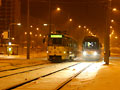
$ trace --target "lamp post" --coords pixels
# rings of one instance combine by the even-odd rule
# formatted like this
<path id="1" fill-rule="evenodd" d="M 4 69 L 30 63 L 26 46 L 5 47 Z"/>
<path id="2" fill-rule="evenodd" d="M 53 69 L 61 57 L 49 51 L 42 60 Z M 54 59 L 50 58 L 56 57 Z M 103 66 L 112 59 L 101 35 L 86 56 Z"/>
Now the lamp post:
<path id="1" fill-rule="evenodd" d="M 104 41 L 104 61 L 106 65 L 109 65 L 109 61 L 110 51 L 110 35 L 109 37 L 110 31 L 110 22 L 111 18 L 110 20 L 111 14 L 111 1 L 113 0 L 108 0 L 107 12 L 106 23 L 106 27 Z"/>
<path id="2" fill-rule="evenodd" d="M 51 22 L 52 17 L 51 8 L 51 0 L 49 0 L 49 34 L 51 34 L 51 26 L 52 20 Z"/>
<path id="3" fill-rule="evenodd" d="M 8 28 L 8 32 L 9 36 L 8 34 L 9 38 L 9 43 L 11 41 L 10 38 L 10 29 L 12 25 L 16 25 L 20 26 L 22 24 L 20 23 L 10 23 Z"/>
<path id="4" fill-rule="evenodd" d="M 27 54 L 26 58 L 29 59 L 30 59 L 30 35 L 29 28 L 30 30 L 29 25 L 29 0 L 27 0 Z M 32 27 L 32 26 L 31 25 L 31 27 Z"/>
<path id="5" fill-rule="evenodd" d="M 8 27 L 8 40 L 9 38 L 8 45 L 9 46 L 8 49 L 8 57 L 10 53 L 9 53 L 11 49 L 9 47 L 10 47 L 12 43 L 11 42 L 11 31 L 10 33 L 11 29 L 10 31 L 12 25 L 16 25 L 20 26 L 22 24 L 20 23 L 10 23 Z"/>

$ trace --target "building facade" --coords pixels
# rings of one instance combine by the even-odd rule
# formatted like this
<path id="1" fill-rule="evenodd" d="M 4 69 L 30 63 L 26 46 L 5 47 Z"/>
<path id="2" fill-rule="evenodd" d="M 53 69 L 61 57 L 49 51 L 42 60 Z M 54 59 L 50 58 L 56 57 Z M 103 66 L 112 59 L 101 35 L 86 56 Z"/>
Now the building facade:
<path id="1" fill-rule="evenodd" d="M 9 31 L 7 30 L 10 29 L 10 36 L 11 38 L 16 36 L 17 30 L 18 29 L 16 25 L 12 25 L 11 23 L 16 23 L 20 22 L 21 18 L 21 0 L 1 0 L 0 13 L 0 34 L 1 38 L 0 39 L 3 39 L 2 37 L 2 33 L 5 31 Z M 0 41 L 0 43 L 2 43 L 1 40 Z"/>

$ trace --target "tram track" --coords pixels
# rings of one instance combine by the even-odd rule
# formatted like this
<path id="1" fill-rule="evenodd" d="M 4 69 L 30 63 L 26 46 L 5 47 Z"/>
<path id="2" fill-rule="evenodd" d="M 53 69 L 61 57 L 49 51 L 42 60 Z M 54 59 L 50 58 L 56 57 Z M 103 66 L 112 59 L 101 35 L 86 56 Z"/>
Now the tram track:
<path id="1" fill-rule="evenodd" d="M 6 65 L 4 66 L 0 66 L 0 68 L 10 66 L 12 65 Z"/>
<path id="2" fill-rule="evenodd" d="M 17 87 L 19 90 L 19 87 L 23 86 L 30 83 L 37 81 L 39 79 L 43 78 L 43 79 L 50 76 L 65 70 L 67 69 L 75 66 L 80 64 L 82 63 L 79 63 L 72 65 L 65 68 L 63 68 L 61 69 L 47 74 L 34 79 L 24 83 L 20 84 L 6 90 L 17 90 Z M 65 81 L 61 83 L 61 84 L 57 86 L 55 90 L 59 90 L 61 88 L 66 84 L 72 80 L 74 78 L 85 70 L 93 64 L 90 64 L 88 65 L 82 69 L 77 73 L 72 76 Z M 22 90 L 21 88 L 20 90 Z M 51 88 L 50 90 L 52 90 Z"/>
<path id="3" fill-rule="evenodd" d="M 21 73 L 23 74 L 20 73 L 16 75 L 7 76 L 2 78 L 0 78 L 0 82 L 2 82 L 4 83 L 1 83 L 0 88 L 1 89 L 10 90 L 14 88 L 25 84 L 31 82 L 40 78 L 46 77 L 50 75 L 65 69 L 67 68 L 75 65 L 79 63 L 73 63 L 75 64 L 71 63 L 70 65 L 65 65 L 65 63 L 63 63 L 63 67 L 64 65 L 63 69 L 62 66 L 57 64 L 58 65 L 56 65 L 52 67 L 51 68 L 51 69 L 47 72 L 44 71 L 47 70 L 47 68 L 50 68 L 50 67 L 42 68 L 42 70 L 40 69 L 27 72 Z M 7 84 L 9 85 L 6 85 L 5 83 L 5 79 L 8 80 L 9 84 L 10 82 L 12 85 Z M 13 81 L 14 83 L 12 84 L 12 80 L 14 80 L 14 78 L 15 78 L 18 77 L 19 79 L 20 80 Z M 38 72 L 43 71 L 40 73 Z M 28 74 L 29 72 L 29 76 Z M 36 76 L 33 76 L 34 75 Z M 26 77 L 23 77 L 24 76 Z M 31 77 L 32 76 L 34 77 Z M 9 80 L 8 79 L 9 77 Z"/>
<path id="4" fill-rule="evenodd" d="M 42 64 L 39 64 L 31 65 L 20 67 L 8 69 L 4 70 L 0 70 L 0 72 L 2 72 L 14 70 L 25 68 L 30 67 L 41 65 L 48 64 L 46 63 Z M 9 64 L 9 66 L 10 66 L 10 65 Z M 16 67 L 16 66 L 15 65 L 15 67 Z"/>
<path id="5" fill-rule="evenodd" d="M 4 67 L 11 66 L 10 63 L 0 62 L 0 63 L 1 67 L 0 65 L 0 68 Z M 7 64 L 5 65 L 1 65 L 1 64 Z"/>
<path id="6" fill-rule="evenodd" d="M 92 65 L 93 65 L 93 63 L 89 65 L 84 68 L 77 73 L 72 76 L 62 83 L 54 90 L 59 90 L 71 81 L 79 75 L 88 68 Z"/>
<path id="7" fill-rule="evenodd" d="M 78 64 L 80 63 L 78 63 L 73 65 L 72 65 L 59 70 L 52 72 L 47 74 L 34 79 L 27 82 L 23 83 L 11 88 L 5 90 L 12 90 L 16 88 L 24 85 L 28 83 L 30 83 L 41 78 L 43 78 L 56 73 L 68 68 L 69 68 Z"/>
<path id="8" fill-rule="evenodd" d="M 21 73 L 26 73 L 26 72 L 34 71 L 34 70 L 39 70 L 40 69 L 46 68 L 54 65 L 42 66 L 45 65 L 45 64 L 39 64 L 39 65 L 29 66 L 29 68 L 34 68 L 34 69 L 29 69 L 29 70 L 22 70 L 22 71 L 19 71 L 19 69 L 25 69 L 26 68 L 28 69 L 28 67 L 22 67 L 22 68 L 12 69 L 12 70 L 6 70 L 6 72 L 4 71 L 3 72 L 0 72 L 0 78 L 4 78 L 4 77 L 12 76 L 12 75 L 21 74 Z M 3 73 L 2 76 L 1 73 Z M 36 66 L 38 66 L 36 67 Z M 10 72 L 12 72 L 10 73 Z M 47 64 L 46 64 L 47 65 Z M 16 71 L 16 72 L 15 72 Z M 4 73 L 3 72 L 4 72 Z M 8 72 L 9 72 L 9 73 Z M 15 72 L 15 73 L 14 73 Z"/>

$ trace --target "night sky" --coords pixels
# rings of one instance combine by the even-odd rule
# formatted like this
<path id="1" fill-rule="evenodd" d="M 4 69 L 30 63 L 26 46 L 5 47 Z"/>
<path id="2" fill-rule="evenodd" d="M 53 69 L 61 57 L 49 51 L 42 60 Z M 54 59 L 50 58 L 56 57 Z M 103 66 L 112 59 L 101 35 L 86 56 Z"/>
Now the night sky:
<path id="1" fill-rule="evenodd" d="M 74 25 L 85 25 L 91 29 L 94 33 L 99 35 L 100 36 L 104 34 L 105 25 L 106 15 L 106 1 L 108 0 L 51 0 L 52 2 L 52 10 L 53 12 L 57 6 L 58 7 L 62 8 L 60 14 L 55 16 L 56 15 L 52 12 L 52 22 L 58 24 L 62 26 L 63 23 L 65 23 L 68 17 L 72 18 L 73 20 Z M 42 21 L 47 22 L 49 21 L 49 5 L 48 0 L 30 0 L 30 16 L 38 18 Z M 118 0 L 113 0 L 112 3 L 112 7 L 115 7 L 120 8 L 120 1 Z M 28 0 L 22 0 L 22 13 L 25 14 L 26 14 L 26 1 Z M 117 31 L 118 33 L 118 30 Z"/>

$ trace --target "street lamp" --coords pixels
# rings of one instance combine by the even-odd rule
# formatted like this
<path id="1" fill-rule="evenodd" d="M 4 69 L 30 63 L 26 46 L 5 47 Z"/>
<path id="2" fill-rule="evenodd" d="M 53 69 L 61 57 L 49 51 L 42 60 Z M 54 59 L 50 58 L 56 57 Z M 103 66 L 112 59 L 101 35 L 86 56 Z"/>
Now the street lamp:
<path id="1" fill-rule="evenodd" d="M 57 11 L 60 11 L 61 10 L 58 6 L 57 9 Z"/>
<path id="2" fill-rule="evenodd" d="M 116 37 L 115 35 L 115 39 L 118 39 L 117 35 Z"/>
<path id="3" fill-rule="evenodd" d="M 86 30 L 89 31 L 88 27 Z"/>
<path id="4" fill-rule="evenodd" d="M 20 26 L 22 24 L 20 23 L 10 23 L 8 28 L 8 32 L 9 36 L 8 34 L 9 38 L 9 43 L 10 41 L 10 28 L 12 25 L 16 25 Z"/>
<path id="5" fill-rule="evenodd" d="M 87 28 L 85 25 L 83 28 Z"/>
<path id="6" fill-rule="evenodd" d="M 17 23 L 18 26 L 21 26 L 21 23 Z"/>
<path id="7" fill-rule="evenodd" d="M 113 8 L 112 11 L 115 11 L 113 12 L 117 11 L 117 8 Z"/>
<path id="8" fill-rule="evenodd" d="M 78 28 L 81 28 L 81 25 L 79 25 Z"/>
<path id="9" fill-rule="evenodd" d="M 43 24 L 43 26 L 48 26 L 48 24 Z"/>
<path id="10" fill-rule="evenodd" d="M 111 22 L 113 23 L 114 21 L 112 18 Z"/>
<path id="11" fill-rule="evenodd" d="M 72 22 L 72 19 L 70 17 L 69 21 Z"/>
<path id="12" fill-rule="evenodd" d="M 110 30 L 111 29 L 114 27 L 110 26 Z"/>
<path id="13" fill-rule="evenodd" d="M 36 28 L 37 32 L 39 29 L 40 28 Z"/>

